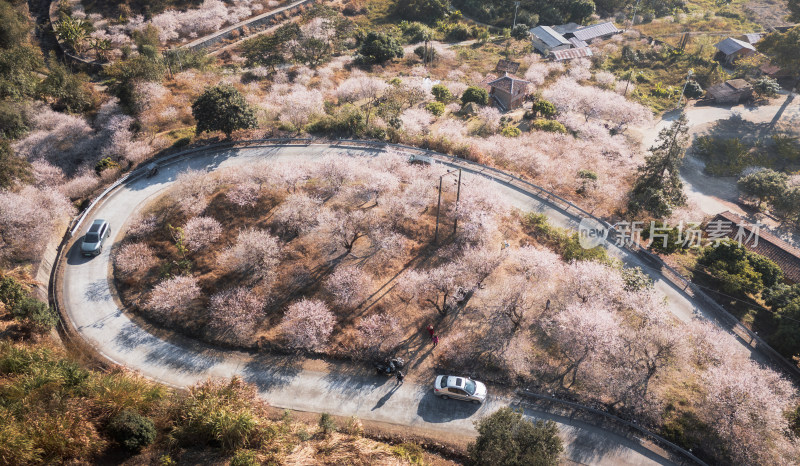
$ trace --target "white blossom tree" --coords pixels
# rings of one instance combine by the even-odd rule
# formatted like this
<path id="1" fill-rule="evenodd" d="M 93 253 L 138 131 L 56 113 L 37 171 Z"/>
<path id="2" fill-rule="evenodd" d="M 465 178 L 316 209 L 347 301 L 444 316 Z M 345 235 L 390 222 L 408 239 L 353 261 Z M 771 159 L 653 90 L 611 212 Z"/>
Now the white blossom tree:
<path id="1" fill-rule="evenodd" d="M 344 267 L 338 267 L 328 278 L 325 282 L 325 288 L 334 298 L 334 303 L 338 306 L 344 309 L 354 309 L 369 296 L 372 289 L 372 277 L 362 269 L 356 266 L 346 266 Z"/>
<path id="2" fill-rule="evenodd" d="M 119 248 L 114 255 L 114 263 L 117 276 L 127 280 L 139 278 L 151 268 L 156 262 L 156 258 L 153 250 L 145 244 L 140 242 L 126 244 Z"/>
<path id="3" fill-rule="evenodd" d="M 282 333 L 289 347 L 310 350 L 318 349 L 326 344 L 336 322 L 336 318 L 323 301 L 304 299 L 291 304 L 287 309 L 281 323 Z"/>
<path id="4" fill-rule="evenodd" d="M 240 231 L 234 244 L 223 253 L 222 261 L 230 268 L 251 277 L 256 281 L 271 282 L 275 275 L 281 256 L 281 244 L 277 237 L 270 235 L 267 231 L 255 229 L 245 229 Z"/>
<path id="5" fill-rule="evenodd" d="M 245 345 L 252 344 L 259 325 L 263 317 L 264 302 L 254 293 L 245 287 L 237 287 L 217 293 L 210 298 L 208 332 L 213 339 L 230 344 Z"/>
<path id="6" fill-rule="evenodd" d="M 216 241 L 222 235 L 222 226 L 216 219 L 204 216 L 198 216 L 189 220 L 183 228 L 184 241 L 187 248 L 191 251 L 196 252 Z"/>
<path id="7" fill-rule="evenodd" d="M 155 318 L 167 324 L 184 324 L 191 316 L 191 305 L 201 294 L 201 290 L 195 277 L 185 276 L 177 276 L 160 281 L 150 293 L 148 298 L 143 307 Z"/>

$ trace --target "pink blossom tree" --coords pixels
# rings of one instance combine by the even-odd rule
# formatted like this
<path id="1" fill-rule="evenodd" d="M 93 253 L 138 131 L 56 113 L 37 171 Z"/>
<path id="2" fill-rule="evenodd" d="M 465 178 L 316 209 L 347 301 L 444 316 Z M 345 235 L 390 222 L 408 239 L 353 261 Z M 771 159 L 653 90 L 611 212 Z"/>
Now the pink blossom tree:
<path id="1" fill-rule="evenodd" d="M 264 230 L 252 229 L 245 229 L 240 231 L 233 246 L 226 250 L 223 254 L 223 262 L 230 268 L 251 277 L 256 281 L 271 282 L 275 275 L 275 270 L 280 261 L 281 253 L 281 245 L 279 240 Z"/>
<path id="2" fill-rule="evenodd" d="M 114 263 L 117 276 L 123 279 L 134 279 L 139 278 L 148 271 L 152 266 L 156 264 L 156 259 L 153 249 L 143 243 L 138 242 L 134 243 L 129 243 L 124 245 L 117 250 L 114 256 Z"/>
<path id="3" fill-rule="evenodd" d="M 343 267 L 338 267 L 328 278 L 325 282 L 325 288 L 334 298 L 335 305 L 348 310 L 356 308 L 358 305 L 368 298 L 372 289 L 372 279 L 369 274 L 359 267 L 353 266 L 347 266 Z"/>
<path id="4" fill-rule="evenodd" d="M 366 351 L 369 356 L 375 358 L 395 351 L 401 340 L 402 331 L 397 318 L 385 313 L 376 313 L 364 318 L 363 317 L 356 327 L 358 334 L 358 345 Z"/>
<path id="5" fill-rule="evenodd" d="M 247 181 L 242 183 L 238 183 L 229 189 L 226 195 L 227 200 L 231 202 L 235 206 L 244 208 L 255 206 L 260 199 L 261 185 L 251 181 Z"/>
<path id="6" fill-rule="evenodd" d="M 319 216 L 322 204 L 322 200 L 308 195 L 301 192 L 296 192 L 288 196 L 274 212 L 272 220 L 273 224 L 277 226 L 279 231 L 282 231 L 289 235 L 299 235 L 308 232 L 317 226 L 319 222 Z"/>
<path id="7" fill-rule="evenodd" d="M 607 370 L 614 362 L 613 356 L 619 351 L 622 344 L 620 321 L 611 311 L 598 307 L 581 304 L 574 304 L 559 312 L 546 325 L 548 336 L 552 338 L 557 347 L 568 363 L 562 374 L 562 383 L 569 387 L 579 380 L 597 386 L 602 378 L 607 376 Z M 571 380 L 567 385 L 566 379 Z"/>
<path id="8" fill-rule="evenodd" d="M 215 340 L 231 344 L 244 345 L 252 344 L 258 327 L 264 316 L 263 311 L 264 303 L 253 291 L 244 287 L 236 287 L 216 294 L 210 298 L 208 329 L 210 336 Z"/>
<path id="9" fill-rule="evenodd" d="M 161 281 L 156 285 L 149 295 L 143 306 L 152 316 L 162 322 L 169 324 L 185 324 L 191 317 L 191 305 L 201 294 L 201 290 L 195 277 L 185 276 L 178 276 Z"/>
<path id="10" fill-rule="evenodd" d="M 345 249 L 347 253 L 350 253 L 357 240 L 368 235 L 372 229 L 375 222 L 375 217 L 371 213 L 360 210 L 354 210 L 352 211 L 338 211 L 334 213 L 334 217 L 331 221 L 330 230 L 333 240 Z"/>
<path id="11" fill-rule="evenodd" d="M 305 299 L 305 298 L 292 304 L 287 308 L 281 324 L 283 335 L 289 347 L 310 350 L 318 349 L 326 344 L 336 322 L 336 318 L 323 301 Z"/>
<path id="12" fill-rule="evenodd" d="M 212 243 L 218 239 L 222 233 L 222 227 L 220 223 L 212 217 L 200 216 L 189 220 L 183 228 L 184 241 L 186 246 L 189 250 L 194 252 L 198 251 Z"/>
<path id="13" fill-rule="evenodd" d="M 700 412 L 703 421 L 723 441 L 718 445 L 708 445 L 733 464 L 782 464 L 787 461 L 792 462 L 796 459 L 797 450 L 788 445 L 789 441 L 784 433 L 787 429 L 787 420 L 784 414 L 796 403 L 794 386 L 774 371 L 764 368 L 751 360 L 739 365 L 725 364 L 708 369 L 701 378 L 706 392 Z M 789 455 L 782 457 L 781 453 Z"/>
<path id="14" fill-rule="evenodd" d="M 39 189 L 29 185 L 16 192 L 8 191 L 0 191 L 0 257 L 7 256 L 19 260 L 30 260 L 38 258 L 48 244 L 58 219 L 72 215 L 76 211 L 69 200 L 56 190 L 52 188 L 45 188 Z"/>

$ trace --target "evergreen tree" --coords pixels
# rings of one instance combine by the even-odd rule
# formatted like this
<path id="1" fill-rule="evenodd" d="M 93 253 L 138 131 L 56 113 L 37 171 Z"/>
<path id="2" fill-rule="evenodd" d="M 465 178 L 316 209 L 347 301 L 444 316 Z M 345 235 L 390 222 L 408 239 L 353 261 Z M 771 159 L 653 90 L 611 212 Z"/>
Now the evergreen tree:
<path id="1" fill-rule="evenodd" d="M 563 448 L 556 425 L 551 421 L 538 420 L 534 422 L 523 418 L 522 414 L 509 407 L 505 407 L 475 423 L 479 434 L 475 442 L 468 446 L 468 452 L 473 464 L 480 465 L 506 466 L 517 465 L 542 466 L 557 465 Z"/>
<path id="2" fill-rule="evenodd" d="M 686 204 L 686 197 L 683 191 L 683 184 L 680 178 L 679 172 L 685 153 L 685 148 L 688 141 L 688 125 L 686 116 L 682 113 L 678 119 L 669 127 L 661 130 L 655 146 L 650 148 L 650 155 L 646 157 L 645 163 L 638 170 L 638 176 L 631 192 L 628 206 L 630 213 L 634 215 L 642 211 L 647 211 L 655 217 L 663 218 L 669 216 L 675 208 Z"/>
<path id="3" fill-rule="evenodd" d="M 228 85 L 219 85 L 206 89 L 202 95 L 192 103 L 192 113 L 197 122 L 196 132 L 199 134 L 205 131 L 223 131 L 229 139 L 233 131 L 258 127 L 254 109 L 248 105 L 241 93 L 232 86 Z"/>

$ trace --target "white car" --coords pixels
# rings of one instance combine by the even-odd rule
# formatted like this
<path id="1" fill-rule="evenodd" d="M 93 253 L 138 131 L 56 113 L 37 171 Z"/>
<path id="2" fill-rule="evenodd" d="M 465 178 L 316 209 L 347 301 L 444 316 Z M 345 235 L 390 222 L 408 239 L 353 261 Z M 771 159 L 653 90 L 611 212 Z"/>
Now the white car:
<path id="1" fill-rule="evenodd" d="M 434 394 L 444 399 L 452 398 L 460 400 L 471 401 L 475 403 L 482 403 L 485 399 L 487 395 L 487 390 L 484 384 L 466 377 L 440 375 L 436 377 L 434 385 Z"/>

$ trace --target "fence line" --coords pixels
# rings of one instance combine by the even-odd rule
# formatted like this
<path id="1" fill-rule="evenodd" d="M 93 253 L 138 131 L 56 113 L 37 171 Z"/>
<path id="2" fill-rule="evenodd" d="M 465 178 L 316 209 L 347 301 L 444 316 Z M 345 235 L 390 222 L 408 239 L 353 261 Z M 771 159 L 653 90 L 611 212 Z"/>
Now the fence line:
<path id="1" fill-rule="evenodd" d="M 675 454 L 687 458 L 693 462 L 702 466 L 709 466 L 705 462 L 698 458 L 691 452 L 658 435 L 639 425 L 607 412 L 599 409 L 547 395 L 537 393 L 527 390 L 522 389 L 516 391 L 521 395 L 574 409 L 587 412 L 593 415 L 600 416 L 610 421 L 615 424 L 619 424 L 626 428 L 634 431 L 635 433 L 643 436 L 654 443 L 661 446 Z"/>

